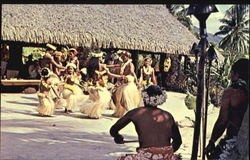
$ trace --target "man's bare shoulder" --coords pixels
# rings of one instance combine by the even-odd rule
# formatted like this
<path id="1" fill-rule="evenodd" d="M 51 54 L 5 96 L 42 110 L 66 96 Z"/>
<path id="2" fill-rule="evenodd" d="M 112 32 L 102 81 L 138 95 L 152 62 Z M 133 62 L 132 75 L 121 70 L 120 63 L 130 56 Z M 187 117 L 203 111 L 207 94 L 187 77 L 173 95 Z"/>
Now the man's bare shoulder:
<path id="1" fill-rule="evenodd" d="M 136 114 L 134 113 L 140 112 L 144 110 L 145 110 L 146 107 L 140 107 L 133 109 L 127 112 L 127 114 L 131 115 L 132 114 Z"/>
<path id="2" fill-rule="evenodd" d="M 230 103 L 231 106 L 236 106 L 234 107 L 241 106 L 244 104 L 247 104 L 248 102 L 248 95 L 244 90 L 239 88 L 234 88 L 230 87 L 226 89 L 225 89 L 222 96 L 222 102 L 226 102 Z"/>
<path id="3" fill-rule="evenodd" d="M 242 95 L 246 95 L 246 93 L 243 89 L 239 88 L 234 88 L 230 87 L 226 89 L 225 89 L 223 93 L 223 95 L 227 97 L 228 96 L 232 97 L 233 96 Z"/>
<path id="4" fill-rule="evenodd" d="M 150 107 L 146 107 L 142 106 L 144 107 L 139 107 L 132 110 L 128 112 L 128 115 L 131 116 L 136 114 L 137 116 L 140 115 L 144 114 L 146 112 L 157 112 L 159 114 L 165 114 L 169 116 L 167 117 L 172 117 L 172 114 L 169 112 L 159 108 L 155 107 L 156 108 Z"/>
<path id="5" fill-rule="evenodd" d="M 232 95 L 234 93 L 234 89 L 230 87 L 228 88 L 227 88 L 223 91 L 223 95 L 224 97 L 228 97 Z"/>

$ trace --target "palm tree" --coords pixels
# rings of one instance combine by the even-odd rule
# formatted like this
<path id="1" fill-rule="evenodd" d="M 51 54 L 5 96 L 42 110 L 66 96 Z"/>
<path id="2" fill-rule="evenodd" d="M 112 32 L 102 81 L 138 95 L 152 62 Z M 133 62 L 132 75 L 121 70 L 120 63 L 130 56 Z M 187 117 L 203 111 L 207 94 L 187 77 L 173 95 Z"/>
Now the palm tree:
<path id="1" fill-rule="evenodd" d="M 186 15 L 188 7 L 187 7 L 183 4 L 177 4 L 179 5 L 171 4 L 170 5 L 166 5 L 167 9 L 169 9 L 169 11 L 173 16 L 177 17 L 177 21 L 178 19 L 183 25 L 187 27 L 189 31 L 194 34 L 198 39 L 199 35 L 196 31 L 195 33 L 194 27 L 190 18 Z"/>
<path id="2" fill-rule="evenodd" d="M 171 5 L 166 5 L 166 6 L 169 10 L 169 11 L 172 15 L 177 16 L 177 14 L 179 11 L 180 10 L 184 8 L 184 5 L 175 5 L 169 4 Z"/>
<path id="3" fill-rule="evenodd" d="M 225 16 L 224 18 L 219 20 L 224 24 L 219 27 L 220 31 L 215 33 L 215 35 L 225 35 L 225 37 L 220 41 L 219 46 L 223 49 L 233 53 L 234 54 L 238 53 L 246 55 L 250 54 L 249 53 L 249 6 L 247 5 L 234 5 L 226 11 Z"/>

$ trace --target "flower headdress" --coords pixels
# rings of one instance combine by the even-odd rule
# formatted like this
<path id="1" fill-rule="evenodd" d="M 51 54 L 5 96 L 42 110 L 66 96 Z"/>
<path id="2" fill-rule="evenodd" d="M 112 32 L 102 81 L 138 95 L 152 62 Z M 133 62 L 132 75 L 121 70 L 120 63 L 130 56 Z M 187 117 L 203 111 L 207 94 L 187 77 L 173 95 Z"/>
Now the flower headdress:
<path id="1" fill-rule="evenodd" d="M 78 52 L 75 48 L 71 48 L 69 49 L 68 50 L 68 51 L 73 53 L 75 55 L 79 54 L 78 53 Z"/>
<path id="2" fill-rule="evenodd" d="M 123 50 L 121 52 L 120 50 L 121 56 L 125 56 L 131 58 L 131 53 L 127 51 Z"/>
<path id="3" fill-rule="evenodd" d="M 166 92 L 161 90 L 160 87 L 159 87 L 155 85 L 153 85 L 149 86 L 149 87 L 142 91 L 142 95 L 145 105 L 153 106 L 157 106 L 162 104 L 166 102 L 167 97 Z"/>
<path id="4" fill-rule="evenodd" d="M 89 55 L 91 57 L 98 57 L 96 58 L 101 57 L 105 54 L 107 53 L 100 51 L 102 52 L 90 52 Z"/>
<path id="5" fill-rule="evenodd" d="M 55 51 L 57 48 L 57 47 L 51 44 L 46 44 L 46 47 L 49 49 L 51 49 Z"/>
<path id="6" fill-rule="evenodd" d="M 73 63 L 68 63 L 66 66 L 66 68 L 71 67 L 75 69 L 77 68 L 75 64 Z"/>
<path id="7" fill-rule="evenodd" d="M 55 56 L 58 57 L 62 56 L 62 52 L 58 51 L 55 51 Z"/>

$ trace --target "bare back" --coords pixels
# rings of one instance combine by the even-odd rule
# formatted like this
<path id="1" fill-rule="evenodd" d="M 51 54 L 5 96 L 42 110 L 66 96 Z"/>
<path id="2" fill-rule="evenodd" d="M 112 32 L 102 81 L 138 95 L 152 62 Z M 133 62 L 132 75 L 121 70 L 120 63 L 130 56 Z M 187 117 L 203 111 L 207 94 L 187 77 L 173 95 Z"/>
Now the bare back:
<path id="1" fill-rule="evenodd" d="M 174 120 L 171 114 L 167 112 L 157 108 L 149 107 L 142 107 L 136 112 L 132 115 L 131 119 L 134 124 L 139 138 L 140 145 L 141 147 L 145 147 L 156 146 L 154 147 L 163 146 L 169 146 L 170 144 L 171 137 L 173 137 L 172 129 L 173 123 L 174 125 Z"/>
<path id="2" fill-rule="evenodd" d="M 115 136 L 119 131 L 121 129 L 125 126 L 130 122 L 133 122 L 135 126 L 137 134 L 138 134 L 139 144 L 140 148 L 151 147 L 159 147 L 172 145 L 175 152 L 178 148 L 179 148 L 182 142 L 180 133 L 178 128 L 171 114 L 156 107 L 139 107 L 128 112 L 112 126 L 111 131 L 111 135 Z"/>
<path id="3" fill-rule="evenodd" d="M 228 121 L 227 134 L 229 137 L 237 135 L 243 119 L 245 111 L 246 111 L 248 104 L 248 96 L 246 92 L 241 89 L 228 88 L 225 92 L 224 94 L 228 95 L 229 96 L 229 100 L 228 115 Z"/>
<path id="4" fill-rule="evenodd" d="M 247 92 L 242 89 L 238 88 L 234 88 L 230 87 L 231 88 L 226 89 L 222 95 L 220 112 L 217 120 L 214 126 L 210 140 L 214 141 L 214 142 L 223 134 L 225 130 L 227 130 L 226 135 L 228 138 L 232 138 L 233 136 L 237 136 L 240 127 L 246 110 L 248 105 L 248 96 Z"/>

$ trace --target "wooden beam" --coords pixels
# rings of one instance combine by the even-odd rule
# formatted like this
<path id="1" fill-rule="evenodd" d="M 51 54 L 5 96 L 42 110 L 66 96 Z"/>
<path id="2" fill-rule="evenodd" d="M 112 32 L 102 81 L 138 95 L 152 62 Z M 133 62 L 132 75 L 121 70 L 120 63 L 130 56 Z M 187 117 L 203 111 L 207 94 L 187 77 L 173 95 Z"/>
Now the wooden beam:
<path id="1" fill-rule="evenodd" d="M 1 80 L 1 84 L 5 86 L 18 86 L 33 85 L 38 85 L 40 84 L 40 80 Z"/>

